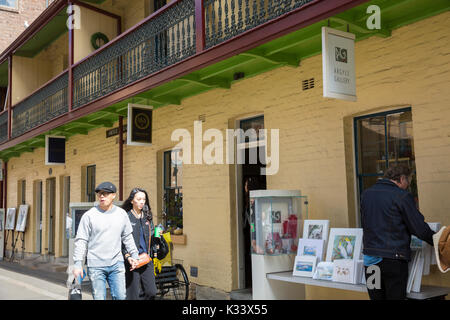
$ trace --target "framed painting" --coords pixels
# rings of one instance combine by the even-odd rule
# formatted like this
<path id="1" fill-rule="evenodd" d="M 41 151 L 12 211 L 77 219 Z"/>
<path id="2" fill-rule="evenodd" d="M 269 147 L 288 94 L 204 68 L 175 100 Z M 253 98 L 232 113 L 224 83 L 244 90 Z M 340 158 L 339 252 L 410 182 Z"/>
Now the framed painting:
<path id="1" fill-rule="evenodd" d="M 25 204 L 21 204 L 19 208 L 19 211 L 17 219 L 16 228 L 15 230 L 19 232 L 25 232 L 27 217 L 27 216 L 29 205 Z"/>
<path id="2" fill-rule="evenodd" d="M 293 276 L 299 276 L 312 277 L 316 267 L 317 259 L 315 256 L 296 256 L 294 264 L 293 272 Z"/>
<path id="3" fill-rule="evenodd" d="M 304 221 L 303 232 L 303 238 L 306 239 L 318 239 L 323 240 L 326 242 L 328 238 L 329 224 L 329 220 L 306 220 Z"/>
<path id="4" fill-rule="evenodd" d="M 362 244 L 363 230 L 362 228 L 331 228 L 329 238 L 326 257 L 326 261 L 333 261 L 337 259 L 355 259 L 359 260 L 361 255 Z"/>
<path id="5" fill-rule="evenodd" d="M 6 230 L 14 230 L 15 224 L 15 215 L 16 209 L 14 208 L 8 208 L 6 216 L 5 229 Z"/>
<path id="6" fill-rule="evenodd" d="M 322 261 L 323 259 L 324 240 L 312 239 L 308 239 L 300 238 L 298 244 L 297 256 L 313 256 L 317 257 L 318 261 Z"/>

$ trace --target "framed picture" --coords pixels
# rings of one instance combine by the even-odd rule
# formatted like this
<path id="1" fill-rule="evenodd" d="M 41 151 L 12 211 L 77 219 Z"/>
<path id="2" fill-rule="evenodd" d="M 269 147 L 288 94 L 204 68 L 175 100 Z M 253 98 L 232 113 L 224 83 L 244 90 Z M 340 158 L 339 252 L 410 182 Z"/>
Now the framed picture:
<path id="1" fill-rule="evenodd" d="M 21 204 L 23 205 L 20 205 L 19 210 L 16 227 L 15 231 L 23 232 L 25 231 L 26 225 L 27 216 L 29 205 L 25 204 Z"/>
<path id="2" fill-rule="evenodd" d="M 334 262 L 334 266 L 332 278 L 332 281 L 348 283 L 357 284 L 361 282 L 363 271 L 363 260 L 347 259 L 336 259 Z"/>
<path id="3" fill-rule="evenodd" d="M 298 244 L 297 256 L 313 256 L 317 257 L 318 262 L 323 260 L 323 258 L 324 240 L 314 239 L 308 239 L 300 238 Z"/>
<path id="4" fill-rule="evenodd" d="M 315 256 L 296 256 L 294 264 L 293 273 L 294 276 L 299 276 L 312 277 L 315 270 L 317 259 Z"/>
<path id="5" fill-rule="evenodd" d="M 334 262 L 334 268 L 332 278 L 332 280 L 337 282 L 352 283 L 354 282 L 355 270 L 355 261 L 351 259 L 336 259 Z"/>
<path id="6" fill-rule="evenodd" d="M 329 237 L 326 257 L 326 261 L 333 261 L 337 259 L 355 259 L 359 260 L 361 255 L 362 244 L 363 228 L 331 228 Z"/>
<path id="7" fill-rule="evenodd" d="M 314 279 L 331 281 L 332 279 L 334 267 L 334 262 L 322 261 L 320 262 L 319 262 L 314 273 L 313 278 Z"/>
<path id="8" fill-rule="evenodd" d="M 304 221 L 303 232 L 303 238 L 306 239 L 320 239 L 325 241 L 326 242 L 328 238 L 329 224 L 329 220 L 306 220 Z"/>
<path id="9" fill-rule="evenodd" d="M 6 216 L 5 229 L 6 230 L 14 230 L 15 224 L 15 215 L 16 209 L 14 208 L 8 208 Z"/>

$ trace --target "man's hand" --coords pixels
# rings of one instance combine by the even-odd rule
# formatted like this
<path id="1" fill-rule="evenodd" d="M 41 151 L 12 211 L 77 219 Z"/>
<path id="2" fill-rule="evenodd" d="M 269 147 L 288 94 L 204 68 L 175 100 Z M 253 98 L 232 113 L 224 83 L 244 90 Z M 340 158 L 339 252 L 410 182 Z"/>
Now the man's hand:
<path id="1" fill-rule="evenodd" d="M 134 271 L 132 270 L 136 269 L 137 265 L 139 264 L 139 260 L 133 259 L 131 256 L 130 258 L 129 256 L 128 261 L 131 266 L 130 271 Z"/>
<path id="2" fill-rule="evenodd" d="M 77 268 L 74 267 L 73 271 L 72 272 L 76 280 L 77 279 L 79 278 L 77 277 L 83 277 L 83 269 Z"/>

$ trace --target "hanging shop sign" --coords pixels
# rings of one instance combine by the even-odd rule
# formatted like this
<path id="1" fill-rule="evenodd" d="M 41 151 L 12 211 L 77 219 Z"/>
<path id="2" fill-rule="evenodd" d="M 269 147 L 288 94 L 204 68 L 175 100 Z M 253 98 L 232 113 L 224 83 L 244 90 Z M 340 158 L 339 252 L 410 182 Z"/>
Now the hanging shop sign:
<path id="1" fill-rule="evenodd" d="M 355 38 L 354 34 L 326 27 L 322 27 L 322 51 L 323 73 L 323 96 L 326 97 L 352 101 L 356 101 L 355 65 L 354 42 Z"/>
<path id="2" fill-rule="evenodd" d="M 151 106 L 132 104 L 128 104 L 128 111 L 127 128 L 129 128 L 127 135 L 127 145 L 133 145 L 148 146 L 152 144 L 152 113 L 153 107 Z"/>
<path id="3" fill-rule="evenodd" d="M 45 165 L 64 165 L 65 163 L 66 142 L 66 138 L 63 136 L 51 136 L 45 135 Z"/>

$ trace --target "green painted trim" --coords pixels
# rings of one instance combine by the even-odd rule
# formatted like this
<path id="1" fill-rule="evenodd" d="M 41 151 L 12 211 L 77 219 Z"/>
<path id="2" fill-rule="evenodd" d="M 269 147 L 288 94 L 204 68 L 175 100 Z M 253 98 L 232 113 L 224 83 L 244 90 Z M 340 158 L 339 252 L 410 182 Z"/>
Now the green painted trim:
<path id="1" fill-rule="evenodd" d="M 394 1 L 380 0 L 373 0 L 354 8 L 264 44 L 258 47 L 184 76 L 110 106 L 104 109 L 62 126 L 48 134 L 62 135 L 68 138 L 76 134 L 86 134 L 93 129 L 101 127 L 113 127 L 119 116 L 127 117 L 127 111 L 128 103 L 149 104 L 155 109 L 170 105 L 179 105 L 185 99 L 213 89 L 230 89 L 233 84 L 283 66 L 298 67 L 300 61 L 316 55 L 321 54 L 321 26 L 329 26 L 346 32 L 348 24 L 350 32 L 354 33 L 357 42 L 375 36 L 385 38 L 390 36 L 393 30 L 422 20 L 450 10 L 450 0 L 398 0 Z M 0 152 L 0 158 L 4 160 L 20 155 L 23 151 L 45 146 L 45 133 L 28 141 Z M 371 5 L 377 5 L 381 8 L 382 30 L 368 30 L 365 25 L 366 19 L 371 15 L 366 13 L 366 8 Z M 235 80 L 233 76 L 237 72 L 242 72 L 246 75 L 243 79 Z M 85 0 L 90 3 L 101 3 L 105 0 Z M 0 81 L 2 76 L 5 63 L 0 66 Z"/>

